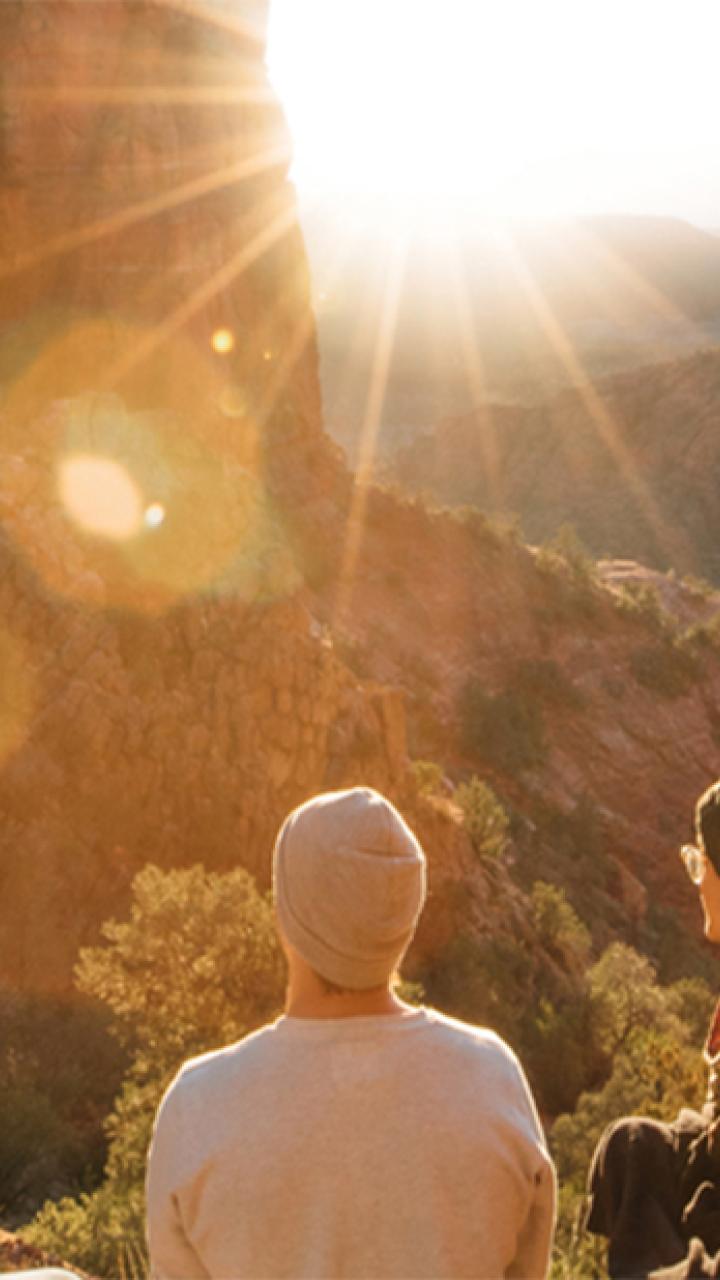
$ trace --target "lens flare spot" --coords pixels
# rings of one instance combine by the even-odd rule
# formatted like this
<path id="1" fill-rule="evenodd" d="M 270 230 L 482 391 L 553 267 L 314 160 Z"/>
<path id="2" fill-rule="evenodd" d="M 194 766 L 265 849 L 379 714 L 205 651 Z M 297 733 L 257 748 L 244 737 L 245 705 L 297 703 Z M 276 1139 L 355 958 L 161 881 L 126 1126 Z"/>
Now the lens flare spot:
<path id="1" fill-rule="evenodd" d="M 270 350 L 265 350 L 263 354 L 263 358 L 267 363 L 273 359 L 273 352 Z"/>
<path id="2" fill-rule="evenodd" d="M 215 331 L 211 338 L 211 345 L 216 354 L 223 355 L 230 353 L 233 349 L 235 345 L 235 339 L 231 330 L 227 328 L 220 328 Z"/>
<path id="3" fill-rule="evenodd" d="M 140 492 L 132 477 L 124 466 L 111 458 L 88 455 L 76 455 L 64 460 L 60 467 L 59 482 L 60 497 L 68 514 L 84 531 L 121 542 L 132 537 L 141 529 L 143 518 L 143 504 Z"/>
<path id="4" fill-rule="evenodd" d="M 157 528 L 164 522 L 166 513 L 163 505 L 159 503 L 153 503 L 147 507 L 144 517 L 145 524 L 150 528 Z"/>

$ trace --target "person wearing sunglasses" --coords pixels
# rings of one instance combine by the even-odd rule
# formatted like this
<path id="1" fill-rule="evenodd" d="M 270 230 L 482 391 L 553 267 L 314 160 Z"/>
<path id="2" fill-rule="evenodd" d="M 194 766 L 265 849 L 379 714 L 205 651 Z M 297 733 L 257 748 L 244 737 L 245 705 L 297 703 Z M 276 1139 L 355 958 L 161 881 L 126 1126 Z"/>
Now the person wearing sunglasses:
<path id="1" fill-rule="evenodd" d="M 608 1238 L 608 1276 L 624 1280 L 689 1280 L 693 1277 L 720 1277 L 720 1000 L 714 1013 L 703 1052 L 708 1069 L 708 1090 L 702 1112 L 684 1108 L 670 1125 L 645 1117 L 623 1117 L 609 1126 L 600 1139 L 592 1159 L 588 1180 L 587 1229 Z M 682 845 L 679 856 L 690 879 L 697 888 L 703 915 L 705 938 L 720 944 L 720 779 L 703 792 L 695 804 L 692 842 Z"/>

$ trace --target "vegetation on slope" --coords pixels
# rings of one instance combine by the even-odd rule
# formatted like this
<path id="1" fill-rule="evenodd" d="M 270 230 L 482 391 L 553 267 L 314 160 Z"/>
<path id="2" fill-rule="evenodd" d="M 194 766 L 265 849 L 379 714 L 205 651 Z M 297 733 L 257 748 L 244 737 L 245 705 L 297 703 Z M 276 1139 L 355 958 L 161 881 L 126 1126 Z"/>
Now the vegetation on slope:
<path id="1" fill-rule="evenodd" d="M 700 1102 L 704 1077 L 698 1049 L 713 1000 L 705 982 L 696 976 L 661 984 L 651 962 L 628 944 L 613 942 L 598 954 L 591 935 L 557 884 L 537 879 L 522 897 L 527 928 L 516 936 L 478 935 L 467 895 L 464 928 L 419 972 L 420 983 L 404 991 L 468 1020 L 492 1026 L 507 1038 L 525 1065 L 550 1133 L 561 1180 L 561 1210 L 554 1267 L 558 1280 L 599 1275 L 603 1249 L 581 1231 L 584 1182 L 591 1151 L 606 1122 L 631 1109 L 670 1119 L 680 1106 Z M 268 902 L 245 871 L 209 874 L 200 867 L 168 872 L 149 865 L 134 878 L 131 918 L 104 926 L 104 945 L 83 951 L 77 970 L 78 988 L 108 1009 L 127 1064 L 121 1088 L 104 1125 L 109 1148 L 102 1182 L 77 1196 L 48 1201 L 22 1235 L 30 1242 L 104 1278 L 145 1273 L 143 1178 L 152 1119 L 162 1092 L 184 1058 L 237 1039 L 281 1009 L 284 972 Z M 508 881 L 508 817 L 489 787 L 476 778 L 456 790 L 458 811 L 473 840 L 477 863 L 492 893 L 501 899 L 519 893 Z M 437 772 L 419 769 L 424 787 L 444 786 Z"/>

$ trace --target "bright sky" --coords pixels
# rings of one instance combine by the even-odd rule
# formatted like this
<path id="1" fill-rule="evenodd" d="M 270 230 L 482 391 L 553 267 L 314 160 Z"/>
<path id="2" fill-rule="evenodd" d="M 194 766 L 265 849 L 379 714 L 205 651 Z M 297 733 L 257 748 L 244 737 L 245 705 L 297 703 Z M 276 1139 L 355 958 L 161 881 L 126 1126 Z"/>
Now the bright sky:
<path id="1" fill-rule="evenodd" d="M 471 217 L 616 212 L 671 214 L 714 228 L 720 227 L 720 80 L 716 72 L 720 37 L 720 0 L 271 0 L 269 68 L 288 115 L 295 146 L 294 176 L 303 205 L 347 198 L 402 217 L 443 221 L 453 209 Z"/>

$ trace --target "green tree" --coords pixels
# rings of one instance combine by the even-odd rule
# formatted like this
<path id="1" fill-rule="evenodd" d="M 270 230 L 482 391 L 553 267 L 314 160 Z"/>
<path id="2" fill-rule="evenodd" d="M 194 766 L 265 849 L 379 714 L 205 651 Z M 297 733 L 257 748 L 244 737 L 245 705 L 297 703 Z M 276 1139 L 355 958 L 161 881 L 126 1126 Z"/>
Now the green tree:
<path id="1" fill-rule="evenodd" d="M 424 795 L 441 795 L 443 791 L 444 775 L 441 766 L 435 762 L 421 759 L 411 762 L 411 770 L 418 792 Z"/>
<path id="2" fill-rule="evenodd" d="M 115 1033 L 133 1056 L 116 1105 L 106 1123 L 109 1151 L 103 1184 L 93 1194 L 47 1204 L 23 1234 L 33 1242 L 102 1277 L 136 1273 L 142 1261 L 144 1245 L 143 1183 L 146 1151 L 159 1098 L 180 1064 L 188 1057 L 238 1039 L 280 1009 L 285 971 L 268 899 L 259 893 L 251 876 L 242 868 L 226 874 L 208 873 L 201 867 L 165 872 L 149 865 L 135 877 L 130 920 L 104 925 L 105 945 L 83 951 L 77 970 L 79 989 L 101 1000 L 115 1015 Z"/>
<path id="3" fill-rule="evenodd" d="M 607 1125 L 625 1115 L 636 1114 L 671 1122 L 682 1106 L 701 1107 L 705 1088 L 705 1071 L 698 1040 L 713 999 L 705 983 L 697 979 L 682 980 L 667 989 L 656 984 L 654 967 L 630 947 L 614 943 L 587 974 L 592 1014 L 587 1028 L 610 1067 L 602 1087 L 582 1094 L 573 1113 L 559 1116 L 552 1128 L 551 1145 L 562 1186 L 553 1275 L 554 1280 L 603 1276 L 602 1251 L 579 1227 L 587 1172 L 595 1146 Z"/>
<path id="4" fill-rule="evenodd" d="M 454 797 L 463 814 L 464 825 L 479 856 L 486 858 L 498 858 L 502 853 L 506 846 L 509 821 L 506 813 L 492 789 L 474 774 L 469 781 L 458 786 L 455 792 Z"/>
<path id="5" fill-rule="evenodd" d="M 533 921 L 542 940 L 551 952 L 558 956 L 569 968 L 584 968 L 590 952 L 591 941 L 589 932 L 569 903 L 563 889 L 543 881 L 536 881 L 532 888 L 531 895 Z"/>
<path id="6" fill-rule="evenodd" d="M 656 984 L 656 972 L 650 961 L 625 943 L 613 943 L 588 973 L 589 992 L 593 1011 L 596 1041 L 599 1047 L 610 1059 L 641 1032 L 650 1029 L 677 1036 L 682 1042 L 686 1037 L 676 1010 L 676 1002 L 668 998 L 667 991 Z"/>
<path id="7" fill-rule="evenodd" d="M 462 737 L 466 748 L 507 771 L 524 770 L 540 763 L 545 752 L 544 724 L 541 712 L 535 702 L 518 690 L 506 689 L 495 694 L 487 693 L 479 679 L 470 679 L 464 687 L 460 705 Z"/>

